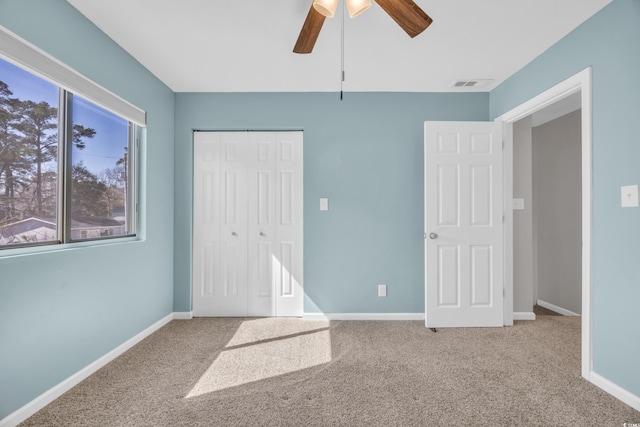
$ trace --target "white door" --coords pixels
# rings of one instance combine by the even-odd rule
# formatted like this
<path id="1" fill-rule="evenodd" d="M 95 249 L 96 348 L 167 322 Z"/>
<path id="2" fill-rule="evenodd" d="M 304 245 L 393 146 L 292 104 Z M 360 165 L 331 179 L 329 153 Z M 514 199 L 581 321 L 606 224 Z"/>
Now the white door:
<path id="1" fill-rule="evenodd" d="M 194 137 L 194 175 L 193 296 L 193 313 L 198 316 L 248 316 L 247 299 L 247 142 L 247 133 L 243 132 L 218 133 L 214 132 L 195 132 Z"/>
<path id="2" fill-rule="evenodd" d="M 275 211 L 276 177 L 275 163 L 276 155 L 276 149 L 275 132 L 252 132 L 249 136 L 249 219 L 248 237 L 249 281 L 249 311 L 255 316 L 276 316 L 274 291 L 275 267 L 273 262 L 276 231 Z"/>
<path id="3" fill-rule="evenodd" d="M 302 132 L 195 132 L 194 137 L 194 225 L 193 248 L 193 310 L 195 316 L 301 316 L 303 311 L 302 266 L 303 231 L 302 204 L 303 187 Z"/>
<path id="4" fill-rule="evenodd" d="M 503 326 L 503 181 L 502 124 L 494 122 L 425 122 L 425 267 L 426 327 L 476 327 Z"/>
<path id="5" fill-rule="evenodd" d="M 303 312 L 303 145 L 302 132 L 282 132 L 276 134 L 276 212 L 277 236 L 273 258 L 275 266 L 275 277 L 274 284 L 277 316 L 302 316 Z"/>

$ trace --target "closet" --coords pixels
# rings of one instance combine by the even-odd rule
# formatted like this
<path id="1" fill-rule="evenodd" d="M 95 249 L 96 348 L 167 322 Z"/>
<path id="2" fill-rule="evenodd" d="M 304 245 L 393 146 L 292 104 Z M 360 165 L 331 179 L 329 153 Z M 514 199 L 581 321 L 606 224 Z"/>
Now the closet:
<path id="1" fill-rule="evenodd" d="M 195 131 L 194 136 L 193 258 L 192 273 L 193 316 L 301 316 L 303 311 L 303 141 L 302 132 L 229 132 Z"/>

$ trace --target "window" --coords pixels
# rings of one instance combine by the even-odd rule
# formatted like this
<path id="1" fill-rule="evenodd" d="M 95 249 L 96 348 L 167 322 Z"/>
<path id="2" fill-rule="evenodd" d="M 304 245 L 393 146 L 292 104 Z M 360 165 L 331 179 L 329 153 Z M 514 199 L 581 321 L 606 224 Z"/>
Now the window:
<path id="1" fill-rule="evenodd" d="M 136 202 L 135 159 L 135 140 L 136 124 L 63 87 L 42 78 L 22 67 L 0 58 L 0 249 L 28 245 L 59 243 L 135 235 Z"/>
<path id="2" fill-rule="evenodd" d="M 136 203 L 128 197 L 134 187 L 132 180 L 134 169 L 129 158 L 129 153 L 133 153 L 132 145 L 134 126 L 126 120 L 76 95 L 67 92 L 67 104 L 71 111 L 71 135 L 67 147 L 71 167 L 70 202 L 69 210 L 71 215 L 70 236 L 72 240 L 128 235 L 134 234 L 133 221 L 128 212 Z"/>

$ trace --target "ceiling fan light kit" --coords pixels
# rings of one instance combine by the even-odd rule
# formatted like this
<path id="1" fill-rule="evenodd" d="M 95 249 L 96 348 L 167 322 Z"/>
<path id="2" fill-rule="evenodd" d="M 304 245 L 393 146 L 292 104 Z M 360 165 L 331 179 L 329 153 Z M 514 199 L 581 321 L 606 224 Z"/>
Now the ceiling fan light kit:
<path id="1" fill-rule="evenodd" d="M 376 0 L 379 6 L 411 37 L 415 37 L 423 31 L 432 23 L 432 19 L 412 0 Z M 336 11 L 339 0 L 314 0 L 301 30 L 293 52 L 300 54 L 306 54 L 311 53 L 326 17 L 332 18 Z M 354 18 L 371 7 L 371 0 L 345 0 L 350 17 Z"/>
<path id="2" fill-rule="evenodd" d="M 359 15 L 371 7 L 371 0 L 346 0 L 346 4 L 349 14 L 350 18 L 353 18 Z"/>
<path id="3" fill-rule="evenodd" d="M 313 0 L 313 7 L 321 14 L 326 17 L 332 18 L 334 16 L 339 0 Z"/>

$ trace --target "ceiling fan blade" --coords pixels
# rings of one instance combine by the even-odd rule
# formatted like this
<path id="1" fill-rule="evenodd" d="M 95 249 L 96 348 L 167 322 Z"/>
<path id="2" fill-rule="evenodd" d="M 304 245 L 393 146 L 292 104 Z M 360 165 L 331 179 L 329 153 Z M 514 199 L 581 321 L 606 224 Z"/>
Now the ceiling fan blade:
<path id="1" fill-rule="evenodd" d="M 326 17 L 318 12 L 313 6 L 313 3 L 306 18 L 294 48 L 292 52 L 302 54 L 311 53 L 315 44 Z"/>
<path id="2" fill-rule="evenodd" d="M 412 38 L 418 35 L 428 27 L 432 23 L 432 19 L 412 0 L 375 0 L 403 30 Z"/>

